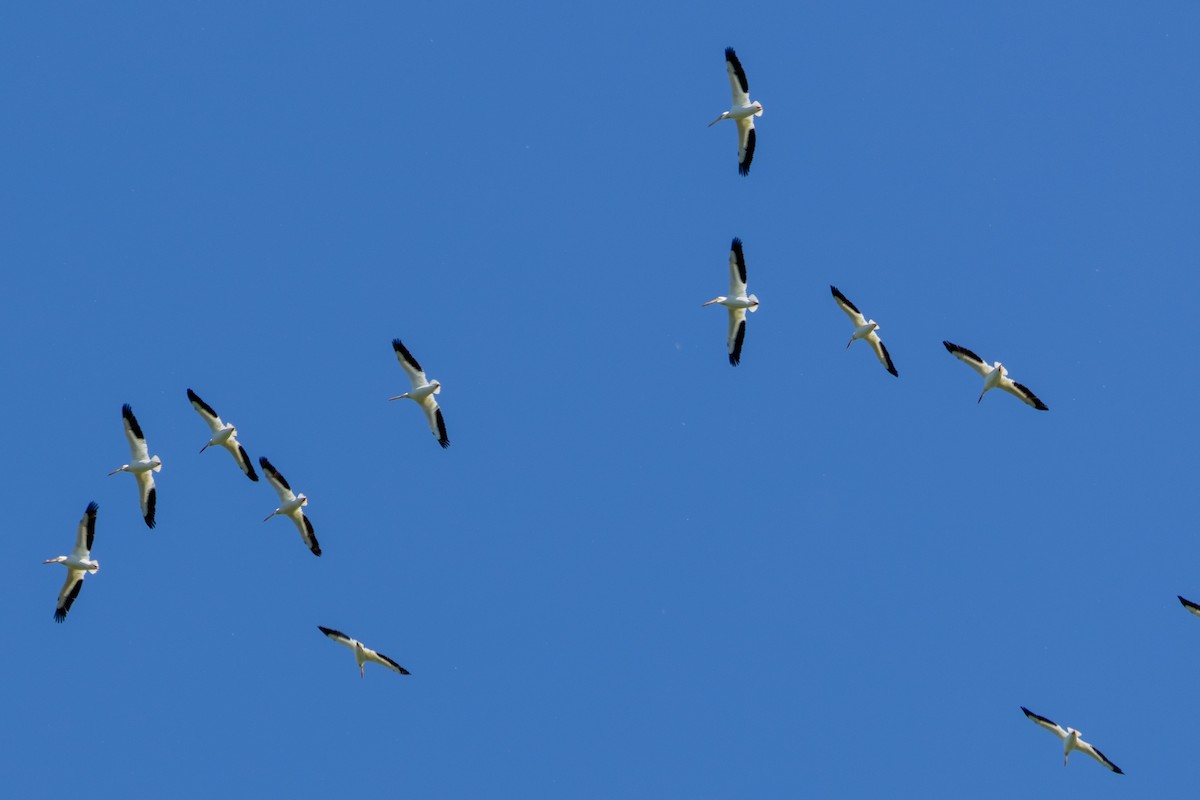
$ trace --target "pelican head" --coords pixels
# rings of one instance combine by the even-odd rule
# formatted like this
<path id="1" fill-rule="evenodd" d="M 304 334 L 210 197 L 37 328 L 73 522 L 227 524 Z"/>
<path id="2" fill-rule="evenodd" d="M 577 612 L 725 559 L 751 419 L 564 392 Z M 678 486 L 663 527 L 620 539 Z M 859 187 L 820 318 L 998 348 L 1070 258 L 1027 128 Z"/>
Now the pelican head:
<path id="1" fill-rule="evenodd" d="M 111 476 L 123 471 L 127 470 L 128 465 L 123 465 L 106 474 Z"/>
<path id="2" fill-rule="evenodd" d="M 731 114 L 728 111 L 724 112 L 717 118 L 708 124 L 708 128 L 720 121 L 730 118 Z M 761 114 L 761 106 L 759 112 Z"/>
<path id="3" fill-rule="evenodd" d="M 393 401 L 399 399 L 404 399 L 409 398 L 409 393 L 406 393 L 388 398 L 389 401 Z"/>

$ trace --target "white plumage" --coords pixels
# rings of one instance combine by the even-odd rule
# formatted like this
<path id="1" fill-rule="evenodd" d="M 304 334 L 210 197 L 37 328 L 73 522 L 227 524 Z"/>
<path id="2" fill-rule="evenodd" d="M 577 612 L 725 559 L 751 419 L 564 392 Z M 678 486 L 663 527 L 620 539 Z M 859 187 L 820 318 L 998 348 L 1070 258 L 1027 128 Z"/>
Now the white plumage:
<path id="1" fill-rule="evenodd" d="M 397 337 L 392 343 L 397 359 L 410 381 L 412 388 L 409 392 L 388 398 L 388 400 L 409 399 L 420 405 L 424 412 L 431 431 L 442 448 L 446 448 L 450 445 L 441 409 L 433 396 L 441 392 L 441 383 L 436 380 L 428 380 L 422 367 Z"/>
<path id="2" fill-rule="evenodd" d="M 96 517 L 98 506 L 93 500 L 86 508 L 85 513 L 79 523 L 75 545 L 70 555 L 63 555 L 44 561 L 45 564 L 62 563 L 68 570 L 66 579 L 59 593 L 54 616 L 54 621 L 60 623 L 65 621 L 67 614 L 80 592 L 85 575 L 99 570 L 99 561 L 91 559 L 90 552 L 93 545 Z"/>
<path id="3" fill-rule="evenodd" d="M 709 127 L 724 119 L 733 119 L 737 125 L 739 140 L 739 149 L 738 153 L 739 173 L 744 176 L 748 174 L 755 150 L 756 136 L 753 119 L 764 114 L 761 103 L 750 101 L 748 93 L 748 83 L 745 73 L 733 48 L 726 47 L 725 51 L 726 63 L 731 89 L 732 100 L 731 107 L 710 123 Z"/>
<path id="4" fill-rule="evenodd" d="M 835 287 L 831 285 L 830 288 L 835 301 L 842 310 L 851 320 L 855 326 L 855 330 L 847 345 L 847 349 L 856 340 L 863 339 L 871 346 L 879 360 L 888 372 L 897 377 L 898 373 L 887 350 L 878 334 L 879 326 L 874 320 L 867 320 L 854 304 Z"/>
<path id="5" fill-rule="evenodd" d="M 740 362 L 740 358 L 745 336 L 747 310 L 753 312 L 757 310 L 759 301 L 755 294 L 747 295 L 747 276 L 742 241 L 736 237 L 732 240 L 729 258 L 730 282 L 729 295 L 717 297 L 701 305 L 706 306 L 716 303 L 725 306 L 728 311 L 727 347 L 730 365 L 737 366 Z"/>
<path id="6" fill-rule="evenodd" d="M 365 678 L 365 663 L 369 661 L 379 664 L 402 675 L 410 675 L 409 671 L 388 657 L 364 646 L 361 642 L 334 629 L 318 626 L 319 630 L 332 640 L 352 650 L 355 656 L 356 662 L 360 669 L 360 677 Z"/>
<path id="7" fill-rule="evenodd" d="M 131 462 L 107 473 L 111 476 L 123 471 L 135 475 L 139 489 L 140 505 L 145 523 L 150 529 L 155 527 L 156 492 L 155 481 L 152 473 L 161 471 L 162 462 L 158 456 L 149 456 L 147 444 L 141 428 L 129 404 L 123 404 L 122 411 L 124 429 L 131 453 Z"/>
<path id="8" fill-rule="evenodd" d="M 192 405 L 208 425 L 212 433 L 210 440 L 200 449 L 201 454 L 210 446 L 219 445 L 229 452 L 245 475 L 252 481 L 258 481 L 258 477 L 244 448 L 237 439 L 237 431 L 235 425 L 224 423 L 214 410 L 191 389 L 187 388 L 187 395 Z"/>
<path id="9" fill-rule="evenodd" d="M 984 394 L 994 388 L 998 388 L 1017 397 L 1029 405 L 1039 410 L 1048 410 L 1047 406 L 1025 386 L 1008 378 L 1006 368 L 998 361 L 990 365 L 972 351 L 947 341 L 943 341 L 944 347 L 961 361 L 969 366 L 984 378 L 984 386 L 977 403 L 981 401 Z"/>
<path id="10" fill-rule="evenodd" d="M 305 544 L 315 556 L 321 556 L 322 552 L 314 532 L 312 524 L 303 511 L 303 507 L 308 504 L 308 499 L 303 493 L 294 494 L 286 480 L 265 457 L 260 457 L 259 462 L 268 480 L 280 498 L 281 505 L 265 518 L 264 522 L 276 515 L 288 516 L 296 526 Z"/>
<path id="11" fill-rule="evenodd" d="M 1022 706 L 1021 709 L 1028 718 L 1043 728 L 1053 733 L 1063 741 L 1064 747 L 1064 768 L 1070 754 L 1074 749 L 1082 752 L 1096 760 L 1117 774 L 1124 774 L 1122 770 L 1113 763 L 1098 749 L 1081 739 L 1077 730 L 1072 728 L 1065 728 L 1044 717 L 1034 713 Z"/>

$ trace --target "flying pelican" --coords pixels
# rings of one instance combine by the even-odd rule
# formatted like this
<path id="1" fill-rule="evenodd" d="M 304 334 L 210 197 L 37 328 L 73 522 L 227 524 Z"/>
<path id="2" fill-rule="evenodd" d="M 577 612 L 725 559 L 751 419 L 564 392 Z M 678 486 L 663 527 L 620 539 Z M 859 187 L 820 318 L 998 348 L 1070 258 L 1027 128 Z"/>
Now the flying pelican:
<path id="1" fill-rule="evenodd" d="M 402 675 L 407 675 L 411 673 L 388 657 L 364 646 L 361 642 L 333 629 L 318 626 L 319 630 L 332 640 L 349 648 L 354 652 L 356 662 L 360 669 L 360 677 L 365 678 L 365 662 L 370 661 L 380 664 Z"/>
<path id="2" fill-rule="evenodd" d="M 441 392 L 441 384 L 438 380 L 429 381 L 420 365 L 397 337 L 392 343 L 397 359 L 411 382 L 412 388 L 409 392 L 389 398 L 387 400 L 409 399 L 419 404 L 424 411 L 431 431 L 442 448 L 447 448 L 449 444 L 445 423 L 441 410 L 433 396 Z"/>
<path id="3" fill-rule="evenodd" d="M 1008 370 L 999 362 L 989 365 L 973 352 L 947 341 L 942 341 L 945 348 L 952 354 L 965 363 L 985 378 L 984 386 L 977 402 L 981 402 L 983 395 L 990 389 L 999 388 L 1019 398 L 1026 403 L 1039 410 L 1048 410 L 1047 406 L 1025 386 L 1008 378 Z"/>
<path id="4" fill-rule="evenodd" d="M 879 360 L 890 374 L 894 376 L 899 376 L 888 351 L 877 333 L 880 326 L 873 320 L 867 320 L 852 302 L 848 299 L 835 287 L 831 285 L 831 292 L 838 305 L 851 320 L 856 327 L 854 332 L 846 347 L 848 348 L 855 340 L 864 339 L 870 344 Z"/>
<path id="5" fill-rule="evenodd" d="M 1190 612 L 1195 615 L 1200 616 L 1200 605 L 1192 602 L 1186 599 L 1181 596 L 1177 596 L 1182 605 Z"/>
<path id="6" fill-rule="evenodd" d="M 729 260 L 730 272 L 730 296 L 719 296 L 703 304 L 703 306 L 719 303 L 727 308 L 729 321 L 727 343 L 730 365 L 737 366 L 740 362 L 740 357 L 745 335 L 746 311 L 755 312 L 760 302 L 754 294 L 746 296 L 747 276 L 741 240 L 736 237 L 732 240 Z"/>
<path id="7" fill-rule="evenodd" d="M 129 404 L 123 404 L 122 411 L 125 432 L 131 452 L 132 461 L 108 473 L 110 476 L 122 472 L 130 472 L 136 477 L 139 488 L 141 509 L 148 528 L 155 528 L 156 489 L 152 472 L 160 472 L 162 463 L 157 455 L 150 458 L 145 438 Z"/>
<path id="8" fill-rule="evenodd" d="M 259 479 L 245 450 L 237 440 L 237 428 L 231 424 L 224 423 L 214 410 L 188 387 L 187 394 L 192 405 L 209 426 L 213 434 L 209 441 L 200 449 L 201 453 L 211 445 L 220 445 L 230 452 L 241 469 L 250 480 L 257 482 Z"/>
<path id="9" fill-rule="evenodd" d="M 726 64 L 730 82 L 732 97 L 732 106 L 707 126 L 710 127 L 720 121 L 727 119 L 736 120 L 739 137 L 739 173 L 744 176 L 748 174 L 755 149 L 756 137 L 753 118 L 764 114 L 761 103 L 750 101 L 748 94 L 748 80 L 733 48 L 725 48 Z"/>
<path id="10" fill-rule="evenodd" d="M 98 505 L 93 501 L 86 507 L 86 511 L 79 524 L 75 545 L 70 556 L 63 555 L 44 561 L 45 564 L 62 563 L 68 570 L 67 577 L 59 593 L 54 619 L 58 623 L 65 621 L 67 614 L 81 589 L 84 578 L 88 572 L 96 572 L 99 568 L 99 562 L 90 558 L 90 551 L 93 543 Z"/>
<path id="11" fill-rule="evenodd" d="M 1124 774 L 1122 770 L 1110 761 L 1106 756 L 1093 746 L 1080 738 L 1079 732 L 1073 728 L 1063 728 L 1049 719 L 1036 714 L 1022 706 L 1021 709 L 1029 719 L 1058 736 L 1064 743 L 1064 767 L 1066 767 L 1069 755 L 1073 750 L 1077 750 L 1095 759 L 1117 774 Z"/>
<path id="12" fill-rule="evenodd" d="M 285 478 L 276 470 L 266 457 L 260 457 L 259 462 L 268 480 L 279 496 L 281 505 L 264 519 L 264 523 L 276 514 L 290 517 L 297 527 L 306 546 L 317 556 L 321 556 L 322 552 L 314 532 L 312 524 L 301 508 L 309 503 L 305 494 L 294 494 Z"/>

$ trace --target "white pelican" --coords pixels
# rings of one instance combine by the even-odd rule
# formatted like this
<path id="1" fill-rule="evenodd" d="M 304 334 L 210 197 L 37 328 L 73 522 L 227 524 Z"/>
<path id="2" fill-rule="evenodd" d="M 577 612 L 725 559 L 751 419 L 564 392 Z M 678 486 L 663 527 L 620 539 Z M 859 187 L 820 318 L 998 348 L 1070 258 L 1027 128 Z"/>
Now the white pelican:
<path id="1" fill-rule="evenodd" d="M 1058 736 L 1064 743 L 1064 767 L 1066 767 L 1069 754 L 1075 749 L 1093 758 L 1117 774 L 1124 774 L 1122 770 L 1113 763 L 1101 752 L 1093 746 L 1080 738 L 1079 732 L 1073 728 L 1063 728 L 1049 719 L 1036 714 L 1022 706 L 1021 709 L 1029 719 Z"/>
<path id="2" fill-rule="evenodd" d="M 209 426 L 213 434 L 209 441 L 200 449 L 201 453 L 210 446 L 215 445 L 221 446 L 230 452 L 241 469 L 250 480 L 257 482 L 259 479 L 244 448 L 237 440 L 237 431 L 235 425 L 224 423 L 214 410 L 188 387 L 187 394 L 192 405 Z"/>
<path id="3" fill-rule="evenodd" d="M 1182 605 L 1190 612 L 1195 615 L 1200 616 L 1200 605 L 1192 602 L 1186 599 L 1181 596 L 1177 596 Z"/>
<path id="4" fill-rule="evenodd" d="M 141 509 L 148 528 L 155 528 L 156 489 L 152 472 L 160 472 L 162 463 L 157 455 L 152 457 L 148 455 L 146 440 L 129 404 L 123 404 L 122 411 L 125 432 L 131 452 L 132 461 L 108 473 L 110 476 L 122 472 L 130 472 L 136 477 L 139 489 Z"/>
<path id="5" fill-rule="evenodd" d="M 748 94 L 748 80 L 733 48 L 726 47 L 725 51 L 726 63 L 732 94 L 732 106 L 709 124 L 709 127 L 724 119 L 734 119 L 737 125 L 739 138 L 739 173 L 744 176 L 748 174 L 754 153 L 756 137 L 753 118 L 763 115 L 763 108 L 761 103 L 750 101 Z"/>
<path id="6" fill-rule="evenodd" d="M 729 322 L 727 343 L 730 365 L 737 366 L 740 362 L 740 357 L 745 335 L 746 311 L 755 312 L 760 302 L 754 294 L 746 296 L 747 276 L 741 240 L 736 237 L 732 240 L 729 260 L 730 274 L 730 296 L 719 296 L 703 304 L 703 306 L 719 303 L 727 308 Z"/>
<path id="7" fill-rule="evenodd" d="M 999 362 L 989 365 L 974 352 L 944 340 L 943 344 L 948 351 L 973 369 L 985 379 L 984 386 L 977 402 L 981 402 L 983 395 L 990 389 L 999 388 L 1019 398 L 1026 403 L 1038 410 L 1048 410 L 1047 406 L 1025 386 L 1008 378 L 1008 370 Z"/>
<path id="8" fill-rule="evenodd" d="M 308 498 L 303 494 L 294 494 L 285 478 L 276 470 L 266 457 L 260 457 L 259 462 L 268 480 L 279 496 L 281 505 L 264 519 L 264 523 L 275 515 L 288 516 L 296 525 L 305 544 L 315 556 L 321 556 L 322 552 L 314 532 L 312 524 L 301 509 L 308 504 Z"/>
<path id="9" fill-rule="evenodd" d="M 398 361 L 410 380 L 412 388 L 409 392 L 389 398 L 387 400 L 409 399 L 419 404 L 424 411 L 431 431 L 442 448 L 447 448 L 449 444 L 445 423 L 441 410 L 433 396 L 441 392 L 441 384 L 438 380 L 429 381 L 420 365 L 397 337 L 392 343 Z"/>
<path id="10" fill-rule="evenodd" d="M 879 360 L 888 372 L 894 376 L 899 376 L 888 351 L 877 333 L 880 326 L 873 320 L 867 320 L 852 302 L 848 299 L 835 287 L 831 285 L 831 292 L 838 305 L 851 320 L 855 326 L 855 330 L 847 345 L 847 349 L 856 340 L 861 339 L 865 340 L 870 344 Z"/>
<path id="11" fill-rule="evenodd" d="M 66 615 L 80 592 L 84 577 L 89 572 L 95 573 L 99 568 L 99 562 L 90 558 L 90 553 L 93 543 L 98 505 L 93 501 L 88 506 L 79 524 L 75 546 L 69 556 L 63 555 L 44 561 L 45 564 L 62 563 L 68 570 L 67 577 L 59 593 L 54 619 L 58 623 L 65 621 Z"/>
<path id="12" fill-rule="evenodd" d="M 365 678 L 365 662 L 370 661 L 380 664 L 402 675 L 409 675 L 410 672 L 388 657 L 364 646 L 361 642 L 333 629 L 318 626 L 319 630 L 332 640 L 349 648 L 354 652 L 356 662 L 360 669 L 360 677 Z"/>

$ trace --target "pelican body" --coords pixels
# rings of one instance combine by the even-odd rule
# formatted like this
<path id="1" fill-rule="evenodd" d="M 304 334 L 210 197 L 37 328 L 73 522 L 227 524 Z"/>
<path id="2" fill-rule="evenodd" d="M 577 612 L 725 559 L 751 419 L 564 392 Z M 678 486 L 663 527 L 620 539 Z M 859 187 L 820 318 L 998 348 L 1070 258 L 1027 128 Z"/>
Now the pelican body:
<path id="1" fill-rule="evenodd" d="M 392 343 L 395 354 L 399 363 L 409 379 L 412 387 L 408 392 L 388 398 L 388 400 L 409 399 L 417 403 L 424 412 L 431 431 L 442 448 L 446 448 L 450 445 L 442 412 L 434 396 L 441 392 L 441 383 L 436 380 L 429 380 L 420 364 L 405 346 L 397 337 Z"/>
<path id="2" fill-rule="evenodd" d="M 708 125 L 710 127 L 723 120 L 732 119 L 737 123 L 739 138 L 739 175 L 748 175 L 755 148 L 756 138 L 753 119 L 764 114 L 761 103 L 750 101 L 748 94 L 748 80 L 733 48 L 726 47 L 725 52 L 727 70 L 731 87 L 732 101 L 731 107 Z"/>
<path id="3" fill-rule="evenodd" d="M 235 426 L 224 422 L 217 413 L 192 390 L 188 387 L 187 395 L 194 408 L 204 420 L 212 433 L 210 440 L 199 450 L 202 454 L 209 446 L 220 446 L 227 450 L 233 457 L 244 474 L 252 481 L 258 482 L 258 477 L 244 448 L 237 440 L 237 430 Z"/>
<path id="4" fill-rule="evenodd" d="M 1079 732 L 1073 728 L 1064 728 L 1050 720 L 1034 713 L 1022 706 L 1021 709 L 1030 720 L 1055 734 L 1063 741 L 1064 753 L 1064 768 L 1066 767 L 1070 753 L 1077 750 L 1096 760 L 1112 771 L 1118 774 L 1124 774 L 1122 770 L 1112 762 L 1099 750 L 1082 739 Z"/>
<path id="5" fill-rule="evenodd" d="M 380 664 L 402 675 L 409 675 L 410 672 L 390 658 L 364 646 L 361 642 L 334 629 L 318 626 L 319 630 L 332 640 L 352 650 L 357 664 L 360 670 L 360 677 L 365 679 L 365 663 L 369 661 Z"/>
<path id="6" fill-rule="evenodd" d="M 943 341 L 944 347 L 958 359 L 969 366 L 984 378 L 984 386 L 976 403 L 981 403 L 983 397 L 989 390 L 998 388 L 1017 397 L 1027 404 L 1039 410 L 1048 410 L 1047 406 L 1025 386 L 1008 378 L 1008 371 L 998 360 L 990 365 L 972 351 L 947 341 Z"/>
<path id="7" fill-rule="evenodd" d="M 880 326 L 873 320 L 867 320 L 854 304 L 835 287 L 831 285 L 830 289 L 835 301 L 842 310 L 851 320 L 855 326 L 855 330 L 847 344 L 847 349 L 856 340 L 865 340 L 871 346 L 880 362 L 890 374 L 898 377 L 898 373 L 886 348 L 877 333 Z"/>
<path id="8" fill-rule="evenodd" d="M 727 348 L 731 365 L 736 366 L 740 363 L 740 356 L 745 337 L 746 313 L 756 311 L 759 305 L 759 299 L 753 294 L 747 295 L 747 275 L 741 239 L 736 237 L 732 241 L 729 259 L 730 275 L 730 287 L 728 296 L 719 296 L 702 304 L 702 307 L 717 303 L 728 308 L 728 321 Z"/>
<path id="9" fill-rule="evenodd" d="M 152 472 L 161 472 L 162 462 L 158 455 L 150 456 L 145 438 L 129 404 L 123 404 L 122 411 L 124 429 L 131 453 L 131 462 L 111 471 L 108 475 L 114 475 L 120 472 L 126 472 L 134 475 L 138 483 L 141 508 L 146 525 L 150 528 L 155 528 L 156 490 Z"/>
<path id="10" fill-rule="evenodd" d="M 318 542 L 311 522 L 301 509 L 308 504 L 308 498 L 302 493 L 294 494 L 287 481 L 275 468 L 266 457 L 260 457 L 259 462 L 269 482 L 275 490 L 280 500 L 280 506 L 264 518 L 264 523 L 276 515 L 287 516 L 295 524 L 305 544 L 315 556 L 322 556 L 322 551 Z"/>
<path id="11" fill-rule="evenodd" d="M 96 514 L 99 506 L 93 501 L 87 507 L 78 527 L 76 542 L 70 555 L 61 555 L 43 562 L 44 564 L 59 563 L 66 567 L 68 571 L 67 577 L 60 591 L 54 616 L 55 622 L 62 623 L 81 589 L 84 577 L 89 573 L 97 572 L 100 566 L 98 561 L 91 558 L 90 553 L 94 538 Z"/>

